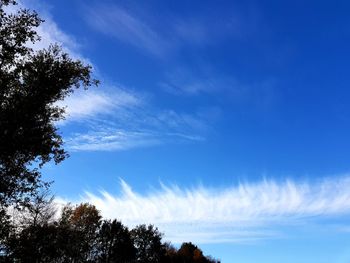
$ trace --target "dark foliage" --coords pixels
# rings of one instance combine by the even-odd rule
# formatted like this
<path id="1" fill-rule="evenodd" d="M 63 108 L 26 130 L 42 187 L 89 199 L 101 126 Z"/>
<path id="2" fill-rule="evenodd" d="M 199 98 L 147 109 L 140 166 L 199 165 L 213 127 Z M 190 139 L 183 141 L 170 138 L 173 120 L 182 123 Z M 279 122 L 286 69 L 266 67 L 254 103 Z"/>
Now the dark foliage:
<path id="1" fill-rule="evenodd" d="M 22 207 L 27 205 L 33 197 L 37 195 L 38 190 L 49 186 L 49 184 L 41 180 L 40 168 L 46 163 L 52 160 L 57 164 L 66 158 L 67 154 L 62 147 L 62 141 L 54 122 L 63 118 L 64 109 L 54 105 L 56 102 L 62 100 L 80 86 L 87 87 L 98 82 L 91 79 L 91 66 L 85 66 L 82 62 L 73 60 L 56 45 L 52 45 L 48 49 L 35 52 L 29 47 L 28 43 L 34 43 L 40 39 L 36 32 L 36 28 L 43 22 L 39 17 L 36 12 L 24 9 L 11 13 L 5 13 L 5 6 L 17 4 L 10 0 L 0 0 L 0 242 L 7 235 L 10 227 L 6 212 L 8 207 Z"/>
<path id="2" fill-rule="evenodd" d="M 104 221 L 101 226 L 99 230 L 98 237 L 98 261 L 106 263 L 119 262 L 134 262 L 137 252 L 132 239 L 129 231 L 127 227 L 123 226 L 122 223 L 116 220 L 111 221 Z"/>
<path id="3" fill-rule="evenodd" d="M 144 225 L 140 225 L 131 231 L 132 237 L 134 241 L 135 246 L 137 250 L 136 257 L 137 262 L 151 263 L 152 262 L 156 263 L 157 262 L 161 262 L 165 254 L 165 248 L 161 241 L 162 235 L 158 230 L 151 225 L 148 226 Z"/>
<path id="4" fill-rule="evenodd" d="M 61 215 L 57 220 L 42 221 L 38 222 L 34 225 L 33 222 L 21 228 L 14 229 L 6 240 L 5 245 L 5 256 L 6 262 L 58 262 L 62 263 L 69 262 L 88 262 L 111 263 L 146 263 L 150 262 L 171 263 L 216 263 L 219 262 L 203 255 L 202 251 L 196 246 L 191 243 L 183 243 L 179 250 L 168 244 L 162 242 L 162 234 L 153 225 L 140 225 L 129 231 L 130 230 L 117 220 L 102 220 L 98 211 L 94 206 L 87 204 L 81 204 L 75 207 L 66 206 Z M 42 211 L 47 211 L 44 207 Z M 31 215 L 26 214 L 26 216 L 31 217 Z"/>
<path id="5" fill-rule="evenodd" d="M 59 232 L 55 225 L 46 225 L 40 226 L 29 226 L 21 231 L 18 235 L 13 235 L 9 238 L 7 246 L 10 252 L 8 259 L 12 261 L 25 262 L 52 262 L 54 259 L 59 258 L 59 252 L 56 248 L 57 244 Z"/>
<path id="6" fill-rule="evenodd" d="M 83 65 L 82 62 L 73 60 L 58 47 L 54 45 L 45 50 L 35 52 L 28 46 L 28 42 L 35 42 L 39 40 L 36 29 L 42 21 L 34 11 L 20 10 L 13 14 L 7 14 L 4 10 L 4 6 L 15 3 L 11 1 L 0 0 L 0 202 L 1 208 L 11 205 L 17 205 L 25 203 L 29 195 L 34 195 L 37 189 L 45 185 L 40 179 L 40 167 L 52 160 L 57 164 L 66 158 L 67 154 L 62 147 L 62 139 L 53 122 L 63 118 L 64 109 L 56 106 L 55 102 L 63 99 L 81 85 L 87 87 L 96 82 L 90 78 L 91 67 Z"/>

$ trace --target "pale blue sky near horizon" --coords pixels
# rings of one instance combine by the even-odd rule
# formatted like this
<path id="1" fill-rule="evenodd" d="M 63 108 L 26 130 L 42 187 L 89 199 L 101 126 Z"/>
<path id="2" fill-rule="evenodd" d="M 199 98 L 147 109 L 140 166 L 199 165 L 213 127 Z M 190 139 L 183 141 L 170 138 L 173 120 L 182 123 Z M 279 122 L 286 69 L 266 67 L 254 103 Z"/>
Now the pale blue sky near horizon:
<path id="1" fill-rule="evenodd" d="M 71 156 L 58 166 L 49 164 L 43 171 L 44 179 L 55 180 L 52 189 L 59 200 L 75 202 L 86 201 L 95 204 L 105 217 L 117 217 L 130 226 L 141 223 L 154 223 L 165 235 L 164 239 L 177 244 L 187 240 L 196 243 L 207 253 L 225 262 L 298 263 L 350 263 L 350 105 L 350 51 L 350 3 L 346 1 L 155 1 L 98 1 L 45 1 L 23 0 L 20 5 L 36 9 L 46 21 L 39 30 L 43 40 L 35 48 L 46 47 L 49 42 L 57 42 L 73 57 L 92 65 L 95 77 L 101 80 L 100 86 L 76 92 L 60 105 L 67 105 L 67 119 L 57 124 Z"/>

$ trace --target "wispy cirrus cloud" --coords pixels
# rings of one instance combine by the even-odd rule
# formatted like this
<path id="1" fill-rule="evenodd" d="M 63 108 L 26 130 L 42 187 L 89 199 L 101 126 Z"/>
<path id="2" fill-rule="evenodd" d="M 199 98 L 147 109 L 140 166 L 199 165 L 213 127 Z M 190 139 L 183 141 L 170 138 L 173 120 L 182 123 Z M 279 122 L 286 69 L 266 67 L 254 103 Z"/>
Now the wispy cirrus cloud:
<path id="1" fill-rule="evenodd" d="M 165 91 L 175 95 L 188 95 L 188 96 L 204 94 L 212 94 L 224 91 L 234 93 L 238 95 L 246 90 L 247 87 L 238 82 L 234 77 L 220 76 L 220 74 L 214 74 L 209 70 L 191 70 L 187 68 L 180 68 L 166 73 L 163 81 L 159 83 L 159 86 Z"/>
<path id="2" fill-rule="evenodd" d="M 145 49 L 156 55 L 162 55 L 165 51 L 169 49 L 171 45 L 170 42 L 163 37 L 146 22 L 138 18 L 124 9 L 116 5 L 97 5 L 99 6 L 87 7 L 86 20 L 94 29 L 118 39 L 139 48 Z"/>
<path id="3" fill-rule="evenodd" d="M 152 104 L 148 99 L 146 95 L 121 87 L 112 86 L 104 89 L 96 88 L 92 88 L 89 90 L 77 91 L 63 101 L 58 102 L 58 106 L 65 107 L 66 111 L 66 118 L 57 124 L 64 126 L 70 125 L 70 132 L 65 135 L 65 142 L 68 149 L 72 151 L 115 151 L 132 149 L 138 147 L 142 147 L 167 143 L 186 142 L 194 142 L 203 141 L 209 128 L 206 118 L 212 114 L 202 110 L 194 113 L 178 112 L 173 110 L 156 108 Z M 74 124 L 79 124 L 78 131 L 73 131 Z"/>
<path id="4" fill-rule="evenodd" d="M 183 115 L 170 111 L 153 111 L 143 107 L 134 108 L 132 107 L 128 109 L 124 108 L 119 108 L 106 113 L 102 111 L 98 112 L 98 119 L 95 115 L 92 119 L 88 115 L 86 119 L 80 119 L 80 121 L 87 121 L 88 125 L 88 129 L 83 132 L 73 132 L 66 136 L 65 142 L 69 150 L 74 151 L 113 151 L 126 150 L 141 147 L 152 146 L 167 143 L 192 142 L 204 141 L 203 135 L 206 125 L 202 120 L 198 119 L 194 116 L 185 114 Z M 108 119 L 104 119 L 105 114 L 109 115 Z"/>
<path id="5" fill-rule="evenodd" d="M 172 109 L 158 108 L 148 101 L 144 95 L 133 90 L 125 88 L 120 85 L 109 85 L 103 84 L 98 89 L 92 88 L 88 90 L 77 90 L 63 101 L 58 102 L 57 105 L 66 109 L 65 119 L 57 124 L 65 127 L 64 140 L 69 149 L 75 151 L 108 151 L 123 150 L 169 142 L 182 141 L 195 141 L 204 140 L 203 132 L 208 128 L 204 118 L 196 113 L 178 112 Z M 107 30 L 112 26 L 113 29 L 121 29 L 116 34 L 128 42 L 144 44 L 150 50 L 158 51 L 166 45 L 165 41 L 151 26 L 114 5 L 111 10 L 105 10 L 106 14 L 99 18 L 97 16 L 95 22 Z M 42 38 L 31 47 L 35 50 L 46 48 L 53 43 L 61 45 L 64 51 L 70 54 L 73 58 L 82 60 L 93 65 L 81 52 L 81 46 L 77 40 L 59 28 L 50 14 L 50 7 L 46 3 L 27 0 L 23 0 L 11 11 L 15 12 L 19 8 L 32 8 L 38 11 L 45 20 L 38 29 L 38 33 Z M 102 19 L 111 19 L 114 21 L 106 21 Z M 116 13 L 109 13 L 112 9 Z M 95 16 L 102 15 L 96 12 Z"/>
<path id="6" fill-rule="evenodd" d="M 62 126 L 69 126 L 71 128 L 69 133 L 65 135 L 65 143 L 69 150 L 76 151 L 114 151 L 167 143 L 190 141 L 202 141 L 209 128 L 206 118 L 202 112 L 186 113 L 188 112 L 180 112 L 169 109 L 157 108 L 147 99 L 145 95 L 128 89 L 112 86 L 102 90 L 92 88 L 89 90 L 77 91 L 56 105 L 66 108 L 66 118 L 57 123 Z M 74 124 L 78 124 L 78 130 L 74 131 Z"/>
<path id="7" fill-rule="evenodd" d="M 202 112 L 194 113 L 181 113 L 173 110 L 154 108 L 144 95 L 124 88 L 118 88 L 114 86 L 102 90 L 98 88 L 76 92 L 56 105 L 66 108 L 66 118 L 57 124 L 64 126 L 70 125 L 70 132 L 65 137 L 65 142 L 68 149 L 72 151 L 116 151 L 167 143 L 190 141 L 200 141 L 204 140 L 204 135 L 209 128 Z M 78 131 L 73 131 L 74 124 L 79 124 Z"/>
<path id="8" fill-rule="evenodd" d="M 161 184 L 159 190 L 154 190 L 146 194 L 140 194 L 134 191 L 128 184 L 121 180 L 121 190 L 119 194 L 115 194 L 102 190 L 99 195 L 87 191 L 79 201 L 88 202 L 95 205 L 106 218 L 118 218 L 131 227 L 141 223 L 149 223 L 154 224 L 164 231 L 168 240 L 179 243 L 189 240 L 199 243 L 246 242 L 262 239 L 280 237 L 284 235 L 281 226 L 297 227 L 296 225 L 301 223 L 305 224 L 328 218 L 338 218 L 350 214 L 350 175 L 338 177 L 331 177 L 315 182 L 299 182 L 290 180 L 279 182 L 271 180 L 266 180 L 255 183 L 241 183 L 235 186 L 223 188 L 207 188 L 203 186 L 190 189 L 182 189 L 177 186 L 168 186 Z"/>
<path id="9" fill-rule="evenodd" d="M 149 130 L 144 131 L 124 130 L 121 128 L 106 128 L 94 131 L 89 131 L 86 133 L 74 133 L 65 140 L 67 147 L 72 151 L 116 151 L 127 150 L 135 148 L 151 146 L 167 143 L 171 143 L 183 141 L 199 141 L 203 140 L 203 137 L 192 135 L 177 133 L 159 133 Z"/>
<path id="10" fill-rule="evenodd" d="M 66 139 L 66 143 L 68 147 L 71 151 L 111 151 L 126 150 L 138 147 L 148 146 L 158 144 L 162 141 L 157 136 L 144 132 L 127 131 L 119 129 L 107 129 L 103 130 L 95 131 L 90 131 L 86 133 L 80 134 L 82 133 L 72 134 L 71 137 Z"/>
<path id="11" fill-rule="evenodd" d="M 84 16 L 87 23 L 95 30 L 132 46 L 146 51 L 159 57 L 162 57 L 185 46 L 203 46 L 217 42 L 225 37 L 233 35 L 240 35 L 240 29 L 241 24 L 231 17 L 225 19 L 216 19 L 214 24 L 210 15 L 193 15 L 186 17 L 178 17 L 174 14 L 161 16 L 158 14 L 150 14 L 146 12 L 136 12 L 135 10 L 112 3 L 99 3 L 85 6 Z M 156 15 L 163 23 L 154 23 L 153 19 Z"/>
<path id="12" fill-rule="evenodd" d="M 210 68 L 201 65 L 198 67 L 192 67 L 191 69 L 187 67 L 180 67 L 172 71 L 167 72 L 164 76 L 162 81 L 159 83 L 159 87 L 168 93 L 178 96 L 185 96 L 189 97 L 194 96 L 211 96 L 215 95 L 219 97 L 222 102 L 226 100 L 229 102 L 239 106 L 248 106 L 255 109 L 259 112 L 262 112 L 278 102 L 280 95 L 278 91 L 275 78 L 269 78 L 257 81 L 251 82 L 242 81 L 234 76 L 230 76 L 218 73 Z"/>

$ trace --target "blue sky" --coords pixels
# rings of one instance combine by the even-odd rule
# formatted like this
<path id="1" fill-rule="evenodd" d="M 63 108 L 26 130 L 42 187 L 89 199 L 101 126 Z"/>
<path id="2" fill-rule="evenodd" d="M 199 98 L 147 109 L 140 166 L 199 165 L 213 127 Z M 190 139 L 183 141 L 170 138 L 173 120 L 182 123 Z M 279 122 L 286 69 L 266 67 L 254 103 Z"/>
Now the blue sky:
<path id="1" fill-rule="evenodd" d="M 85 91 L 79 91 L 59 105 L 67 106 L 67 120 L 57 123 L 71 157 L 58 166 L 48 165 L 44 170 L 44 178 L 54 180 L 53 191 L 59 200 L 75 202 L 87 201 L 95 204 L 105 217 L 117 217 L 130 226 L 141 223 L 155 223 L 165 234 L 165 239 L 177 243 L 190 240 L 199 244 L 205 252 L 219 258 L 224 262 L 345 263 L 350 261 L 350 179 L 349 166 L 350 140 L 349 73 L 350 19 L 348 12 L 350 5 L 347 1 L 219 1 L 84 1 L 80 0 L 43 2 L 25 0 L 22 5 L 37 9 L 46 21 L 39 29 L 42 39 L 34 48 L 46 47 L 50 42 L 58 42 L 72 56 L 93 65 L 95 77 L 101 80 L 101 86 Z"/>

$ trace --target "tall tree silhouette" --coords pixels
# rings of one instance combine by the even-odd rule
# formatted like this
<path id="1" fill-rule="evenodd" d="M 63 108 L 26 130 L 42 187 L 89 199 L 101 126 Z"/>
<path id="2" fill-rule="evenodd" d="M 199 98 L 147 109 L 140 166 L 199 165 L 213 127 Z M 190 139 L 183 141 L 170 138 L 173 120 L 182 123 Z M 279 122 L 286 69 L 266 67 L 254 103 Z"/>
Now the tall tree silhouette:
<path id="1" fill-rule="evenodd" d="M 28 46 L 28 42 L 34 43 L 40 39 L 36 31 L 37 27 L 44 21 L 39 18 L 36 12 L 25 9 L 20 9 L 14 13 L 5 13 L 5 6 L 16 5 L 15 1 L 9 0 L 0 0 L 0 211 L 0 222 L 2 226 L 6 221 L 6 208 L 10 205 L 22 205 L 28 201 L 28 195 L 34 195 L 37 189 L 45 185 L 41 179 L 40 168 L 46 163 L 52 160 L 57 164 L 66 158 L 67 154 L 62 147 L 62 141 L 54 122 L 63 118 L 64 108 L 56 106 L 55 102 L 62 100 L 80 86 L 87 87 L 98 82 L 91 78 L 91 67 L 78 60 L 73 60 L 55 44 L 46 49 L 35 52 Z"/>
<path id="2" fill-rule="evenodd" d="M 152 263 L 163 262 L 166 252 L 164 244 L 161 243 L 162 235 L 153 225 L 145 226 L 147 225 L 139 225 L 131 231 L 132 239 L 133 237 L 135 247 L 137 251 L 136 258 L 137 262 L 148 263 Z"/>
<path id="3" fill-rule="evenodd" d="M 106 219 L 102 224 L 99 231 L 98 240 L 98 248 L 99 254 L 98 258 L 100 263 L 125 262 L 134 262 L 136 255 L 136 250 L 133 243 L 129 230 L 120 222 L 116 220 L 111 221 Z"/>

